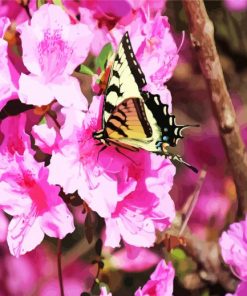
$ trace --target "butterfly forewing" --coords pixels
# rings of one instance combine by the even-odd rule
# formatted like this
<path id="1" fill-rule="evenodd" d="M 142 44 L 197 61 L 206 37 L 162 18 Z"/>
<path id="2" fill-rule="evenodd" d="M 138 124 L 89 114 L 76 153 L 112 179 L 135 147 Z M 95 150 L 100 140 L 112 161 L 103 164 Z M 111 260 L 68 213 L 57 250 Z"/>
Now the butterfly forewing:
<path id="1" fill-rule="evenodd" d="M 126 140 L 129 139 L 131 145 L 131 139 L 143 140 L 152 136 L 152 130 L 145 113 L 144 105 L 143 101 L 137 98 L 130 98 L 125 100 L 114 109 L 111 115 L 106 123 L 105 129 L 107 134 L 110 139 L 118 140 L 121 141 L 124 137 Z"/>
<path id="2" fill-rule="evenodd" d="M 103 117 L 103 127 L 104 127 L 115 107 L 123 102 L 125 99 L 133 97 L 137 98 L 142 99 L 141 89 L 146 83 L 145 77 L 135 57 L 130 41 L 129 36 L 127 31 L 123 37 L 121 41 L 113 63 L 107 86 L 105 93 L 105 101 Z"/>

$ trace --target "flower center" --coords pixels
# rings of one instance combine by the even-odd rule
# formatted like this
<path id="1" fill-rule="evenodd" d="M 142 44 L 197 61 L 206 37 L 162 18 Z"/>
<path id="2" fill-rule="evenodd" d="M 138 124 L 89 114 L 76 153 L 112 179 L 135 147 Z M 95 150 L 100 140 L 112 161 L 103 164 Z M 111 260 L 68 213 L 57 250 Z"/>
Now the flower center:
<path id="1" fill-rule="evenodd" d="M 73 49 L 67 45 L 69 44 L 63 40 L 61 34 L 61 29 L 53 30 L 47 29 L 44 33 L 44 39 L 40 42 L 38 46 L 39 58 L 39 63 L 43 72 L 43 76 L 46 82 L 52 81 L 55 78 L 63 73 L 68 61 L 72 54 Z"/>

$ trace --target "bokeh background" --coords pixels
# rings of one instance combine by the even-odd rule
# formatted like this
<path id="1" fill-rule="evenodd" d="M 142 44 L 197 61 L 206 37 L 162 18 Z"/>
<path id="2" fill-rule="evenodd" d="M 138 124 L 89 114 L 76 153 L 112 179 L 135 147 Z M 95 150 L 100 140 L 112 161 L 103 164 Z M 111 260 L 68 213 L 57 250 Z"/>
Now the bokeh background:
<path id="1" fill-rule="evenodd" d="M 176 116 L 178 123 L 199 123 L 200 127 L 186 130 L 184 140 L 180 142 L 174 151 L 182 155 L 184 159 L 198 168 L 206 171 L 206 176 L 202 184 L 197 203 L 188 224 L 196 239 L 205 242 L 217 242 L 220 234 L 235 219 L 236 211 L 236 193 L 228 163 L 211 108 L 208 91 L 194 52 L 190 45 L 187 20 L 181 1 L 166 1 L 163 14 L 168 16 L 178 45 L 181 43 L 182 37 L 181 31 L 185 31 L 185 39 L 181 48 L 178 65 L 172 78 L 168 81 L 167 85 L 171 92 L 173 103 L 173 112 Z M 64 239 L 62 248 L 63 256 L 63 273 L 66 295 L 79 295 L 84 291 L 91 288 L 98 269 L 97 261 L 103 262 L 99 277 L 101 281 L 108 285 L 112 293 L 117 296 L 133 295 L 137 288 L 145 283 L 161 257 L 165 256 L 168 261 L 172 261 L 176 269 L 176 278 L 174 284 L 174 296 L 216 296 L 225 295 L 226 291 L 224 286 L 218 281 L 211 280 L 209 275 L 203 277 L 204 267 L 186 253 L 186 248 L 178 248 L 169 253 L 163 248 L 154 248 L 148 251 L 144 249 L 138 260 L 131 262 L 126 256 L 125 250 L 117 250 L 103 249 L 101 259 L 97 253 L 99 247 L 95 247 L 97 240 L 102 234 L 104 223 L 97 217 L 92 215 L 94 237 L 90 245 L 86 239 L 84 223 L 83 206 L 79 205 L 71 208 L 76 218 L 76 231 Z M 215 26 L 215 39 L 226 81 L 237 115 L 238 120 L 245 143 L 247 142 L 247 2 L 240 0 L 226 1 L 205 1 L 208 13 Z M 59 287 L 57 277 L 57 243 L 55 239 L 46 238 L 44 242 L 35 250 L 17 259 L 11 256 L 5 243 L 0 243 L 0 296 L 17 295 L 59 295 Z M 199 176 L 181 165 L 177 165 L 177 173 L 175 177 L 171 195 L 175 202 L 178 212 L 183 214 L 186 210 L 186 202 L 192 195 L 198 183 Z M 83 89 L 90 99 L 90 82 L 87 77 L 79 74 Z M 0 0 L 0 14 L 6 4 L 15 0 L 4 1 Z M 98 291 L 96 285 L 93 291 L 97 296 Z M 87 64 L 93 63 L 91 58 Z"/>

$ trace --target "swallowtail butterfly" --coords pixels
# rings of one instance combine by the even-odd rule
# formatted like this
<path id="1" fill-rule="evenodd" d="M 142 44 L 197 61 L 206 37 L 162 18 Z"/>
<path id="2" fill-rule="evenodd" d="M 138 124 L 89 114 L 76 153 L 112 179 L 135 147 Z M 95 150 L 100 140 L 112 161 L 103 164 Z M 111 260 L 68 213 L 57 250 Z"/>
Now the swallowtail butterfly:
<path id="1" fill-rule="evenodd" d="M 102 129 L 94 133 L 93 137 L 107 146 L 112 145 L 134 151 L 142 149 L 158 154 L 163 155 L 172 160 L 176 160 L 184 164 L 197 173 L 197 169 L 187 163 L 178 155 L 173 155 L 167 151 L 167 146 L 176 146 L 178 139 L 183 138 L 181 131 L 185 128 L 192 125 L 176 125 L 175 116 L 168 113 L 168 105 L 162 103 L 158 94 L 155 95 L 142 89 L 146 84 L 146 80 L 133 51 L 128 32 L 126 32 L 121 41 L 112 66 L 105 91 L 105 97 L 102 118 Z"/>

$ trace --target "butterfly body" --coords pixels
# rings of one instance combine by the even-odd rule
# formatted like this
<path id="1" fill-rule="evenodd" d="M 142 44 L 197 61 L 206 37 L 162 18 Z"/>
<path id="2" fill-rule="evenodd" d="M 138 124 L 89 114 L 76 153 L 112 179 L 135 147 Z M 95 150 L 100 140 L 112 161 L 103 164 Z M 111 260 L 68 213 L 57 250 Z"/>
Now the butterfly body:
<path id="1" fill-rule="evenodd" d="M 161 102 L 160 95 L 141 90 L 146 84 L 146 80 L 133 52 L 128 33 L 126 32 L 121 41 L 112 66 L 105 92 L 105 97 L 102 118 L 102 130 L 95 132 L 92 136 L 106 146 L 112 145 L 134 151 L 142 149 L 182 162 L 191 168 L 196 171 L 196 169 L 184 162 L 180 156 L 170 154 L 167 150 L 167 146 L 176 146 L 178 140 L 183 137 L 181 133 L 182 129 L 186 128 L 189 125 L 177 125 L 175 121 L 175 116 L 168 113 L 168 105 Z"/>

